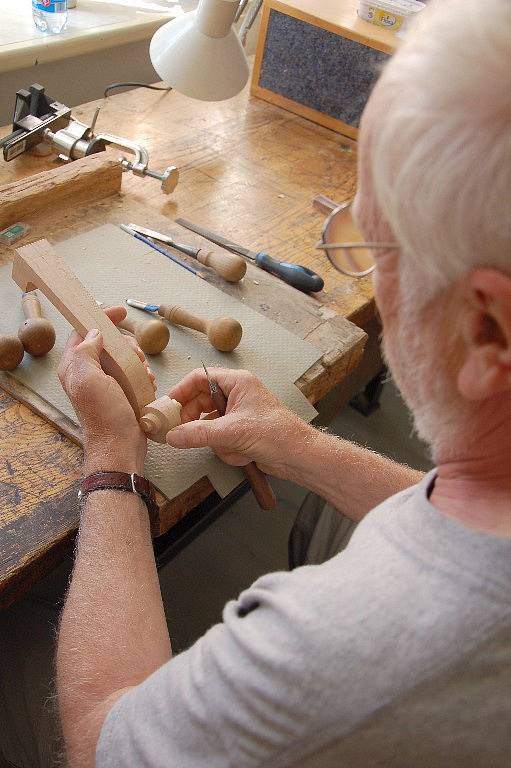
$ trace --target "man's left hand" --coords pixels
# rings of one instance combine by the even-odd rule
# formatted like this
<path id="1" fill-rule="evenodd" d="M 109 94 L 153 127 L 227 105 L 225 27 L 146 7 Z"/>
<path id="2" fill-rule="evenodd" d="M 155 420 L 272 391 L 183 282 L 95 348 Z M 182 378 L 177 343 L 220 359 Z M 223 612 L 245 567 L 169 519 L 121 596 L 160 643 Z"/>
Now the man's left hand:
<path id="1" fill-rule="evenodd" d="M 97 331 L 91 330 L 83 340 L 76 332 L 71 335 L 59 366 L 59 379 L 74 408 L 83 430 L 85 458 L 85 470 L 87 474 L 100 471 L 117 471 L 142 474 L 147 447 L 147 440 L 124 393 L 119 384 L 102 370 L 100 360 L 103 344 L 102 335 Z M 121 321 L 127 316 L 124 307 L 113 307 L 104 311 L 115 324 Z M 146 363 L 144 355 L 131 337 L 129 340 L 140 359 L 146 366 L 148 375 L 154 385 L 154 377 Z"/>

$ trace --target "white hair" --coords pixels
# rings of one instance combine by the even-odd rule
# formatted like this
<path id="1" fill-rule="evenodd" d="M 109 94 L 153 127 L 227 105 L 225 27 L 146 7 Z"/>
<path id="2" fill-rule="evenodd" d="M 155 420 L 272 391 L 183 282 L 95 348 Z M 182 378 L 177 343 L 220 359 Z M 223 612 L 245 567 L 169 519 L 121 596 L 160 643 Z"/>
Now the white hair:
<path id="1" fill-rule="evenodd" d="M 511 274 L 511 0 L 433 0 L 417 19 L 400 49 L 386 67 L 377 87 L 380 109 L 372 136 L 370 164 L 373 187 L 378 204 L 402 249 L 404 260 L 414 273 L 414 282 L 424 300 L 428 300 L 468 270 L 477 266 L 492 267 Z"/>

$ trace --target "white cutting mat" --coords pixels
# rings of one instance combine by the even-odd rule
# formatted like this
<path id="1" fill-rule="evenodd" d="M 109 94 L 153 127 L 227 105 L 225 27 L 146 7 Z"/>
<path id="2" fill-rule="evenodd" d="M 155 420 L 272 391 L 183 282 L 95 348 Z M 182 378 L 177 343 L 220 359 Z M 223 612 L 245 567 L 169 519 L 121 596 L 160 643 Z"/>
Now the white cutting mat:
<path id="1" fill-rule="evenodd" d="M 97 300 L 109 304 L 123 304 L 128 297 L 151 303 L 174 303 L 207 318 L 223 315 L 233 316 L 242 323 L 243 337 L 239 347 L 233 353 L 221 353 L 215 350 L 203 334 L 172 326 L 170 344 L 162 354 L 147 358 L 158 382 L 158 396 L 164 394 L 187 373 L 202 364 L 247 369 L 254 373 L 295 412 L 309 422 L 317 413 L 293 383 L 322 356 L 321 350 L 298 338 L 239 301 L 194 276 L 165 257 L 113 225 L 105 225 L 54 246 Z M 242 479 L 240 471 L 219 461 L 209 449 L 176 450 L 150 441 L 145 475 L 171 500 L 206 474 L 221 497 L 231 491 Z M 56 368 L 71 329 L 68 323 L 41 294 L 44 314 L 54 323 L 57 334 L 56 346 L 45 358 L 34 359 L 28 355 L 12 375 L 77 423 L 76 416 L 56 377 Z M 23 319 L 19 288 L 11 279 L 11 264 L 0 268 L 0 327 L 3 332 L 13 332 Z M 150 317 L 146 313 L 129 308 L 129 316 L 138 319 Z"/>

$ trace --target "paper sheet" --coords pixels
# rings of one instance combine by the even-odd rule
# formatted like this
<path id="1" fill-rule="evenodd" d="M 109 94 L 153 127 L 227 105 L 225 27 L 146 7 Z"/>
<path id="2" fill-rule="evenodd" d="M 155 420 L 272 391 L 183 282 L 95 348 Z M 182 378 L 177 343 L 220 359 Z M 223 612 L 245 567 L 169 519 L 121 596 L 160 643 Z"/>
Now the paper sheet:
<path id="1" fill-rule="evenodd" d="M 106 225 L 54 246 L 98 301 L 108 304 L 124 304 L 126 298 L 133 298 L 144 302 L 176 304 L 207 318 L 223 315 L 233 316 L 242 323 L 244 338 L 233 353 L 217 353 L 204 335 L 191 330 L 172 326 L 170 344 L 162 354 L 148 358 L 158 383 L 158 396 L 164 394 L 187 373 L 202 364 L 247 369 L 254 373 L 295 412 L 309 422 L 317 413 L 293 383 L 322 355 L 321 350 L 298 338 L 239 301 L 194 276 L 160 254 L 113 225 Z M 206 474 L 219 494 L 223 497 L 241 481 L 242 472 L 219 461 L 209 449 L 178 450 L 149 441 L 146 475 L 170 500 Z M 12 375 L 76 422 L 76 416 L 56 377 L 56 368 L 71 328 L 44 296 L 40 295 L 44 313 L 55 325 L 57 336 L 55 348 L 44 358 L 35 359 L 28 355 Z M 23 320 L 19 288 L 11 279 L 11 264 L 0 268 L 0 327 L 3 332 L 13 332 Z M 136 319 L 149 318 L 146 313 L 129 308 L 129 317 Z"/>

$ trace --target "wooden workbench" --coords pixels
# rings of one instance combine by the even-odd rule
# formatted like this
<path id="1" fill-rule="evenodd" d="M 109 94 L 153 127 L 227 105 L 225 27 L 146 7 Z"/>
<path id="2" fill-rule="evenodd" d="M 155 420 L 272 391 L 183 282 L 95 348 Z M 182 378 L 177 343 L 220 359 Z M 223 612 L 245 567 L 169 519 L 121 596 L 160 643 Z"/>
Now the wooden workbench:
<path id="1" fill-rule="evenodd" d="M 355 323 L 363 326 L 375 313 L 370 277 L 356 281 L 341 276 L 331 267 L 322 253 L 312 250 L 321 230 L 322 216 L 313 210 L 312 197 L 320 192 L 340 201 L 354 196 L 356 164 L 354 150 L 336 134 L 243 93 L 228 102 L 210 104 L 193 101 L 175 93 L 165 94 L 138 90 L 108 98 L 96 127 L 139 141 L 149 149 L 151 167 L 158 170 L 171 163 L 178 166 L 182 176 L 173 196 L 162 195 L 157 181 L 123 175 L 122 195 L 104 200 L 87 209 L 87 225 L 103 223 L 106 210 L 113 221 L 129 221 L 129 211 L 146 209 L 145 224 L 159 230 L 181 215 L 256 250 L 266 250 L 278 258 L 299 261 L 318 271 L 325 279 L 325 290 L 315 299 L 304 297 L 276 280 L 271 283 L 251 279 L 247 303 L 322 349 L 324 357 L 296 383 L 312 402 L 317 402 L 352 371 L 361 357 L 366 336 Z M 63 557 L 71 545 L 77 526 L 76 484 L 80 473 L 81 449 L 47 422 L 8 395 L 0 393 L 0 606 L 9 603 Z M 213 490 L 205 477 L 183 495 L 164 506 L 154 533 L 163 533 Z M 57 165 L 56 159 L 26 156 L 0 166 L 0 184 L 7 184 Z M 69 205 L 48 217 L 46 236 L 59 240 L 81 231 L 80 209 L 74 209 L 70 200 Z M 94 111 L 95 103 L 72 110 L 75 117 L 88 123 Z M 186 233 L 181 239 L 193 242 L 196 236 Z M 4 248 L 0 263 L 10 257 Z M 224 291 L 230 287 L 211 279 Z"/>

